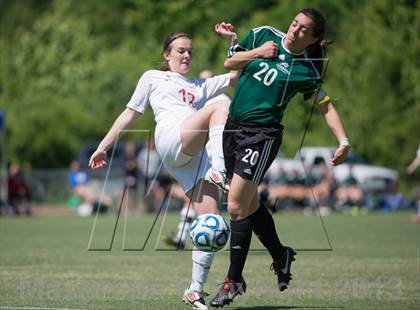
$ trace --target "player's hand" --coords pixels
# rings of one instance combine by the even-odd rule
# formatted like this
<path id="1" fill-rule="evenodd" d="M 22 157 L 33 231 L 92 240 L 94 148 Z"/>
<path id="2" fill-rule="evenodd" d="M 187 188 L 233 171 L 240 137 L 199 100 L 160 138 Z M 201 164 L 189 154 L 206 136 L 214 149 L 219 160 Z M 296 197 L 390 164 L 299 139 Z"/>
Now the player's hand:
<path id="1" fill-rule="evenodd" d="M 106 151 L 98 150 L 96 150 L 92 155 L 89 161 L 89 167 L 93 169 L 96 169 L 100 168 L 106 164 L 107 156 L 107 155 Z"/>
<path id="2" fill-rule="evenodd" d="M 237 34 L 232 30 L 234 29 L 233 25 L 229 23 L 221 22 L 222 23 L 217 23 L 214 28 L 215 32 L 219 34 L 228 39 L 235 38 L 237 37 Z"/>
<path id="3" fill-rule="evenodd" d="M 273 58 L 277 57 L 278 49 L 278 44 L 277 44 L 272 41 L 268 41 L 258 48 L 259 56 L 262 58 Z"/>
<path id="4" fill-rule="evenodd" d="M 350 146 L 346 145 L 342 145 L 338 147 L 334 154 L 332 158 L 330 159 L 329 164 L 333 166 L 336 166 L 344 162 L 347 156 Z"/>

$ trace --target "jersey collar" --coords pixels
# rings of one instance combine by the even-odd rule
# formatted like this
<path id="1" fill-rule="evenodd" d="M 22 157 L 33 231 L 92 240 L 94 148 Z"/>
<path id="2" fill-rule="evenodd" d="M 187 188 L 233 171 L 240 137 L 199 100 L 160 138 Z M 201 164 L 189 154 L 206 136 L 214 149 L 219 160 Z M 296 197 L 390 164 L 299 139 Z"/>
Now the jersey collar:
<path id="1" fill-rule="evenodd" d="M 169 71 L 165 71 L 170 74 L 178 77 L 187 81 L 189 80 L 188 77 L 185 76 L 177 72 L 170 71 L 168 70 Z"/>
<path id="2" fill-rule="evenodd" d="M 300 56 L 304 54 L 304 51 L 300 53 L 294 53 L 290 51 L 290 50 L 286 48 L 283 42 L 286 37 L 287 36 L 284 36 L 281 41 L 281 44 L 284 50 L 288 53 L 294 56 Z"/>

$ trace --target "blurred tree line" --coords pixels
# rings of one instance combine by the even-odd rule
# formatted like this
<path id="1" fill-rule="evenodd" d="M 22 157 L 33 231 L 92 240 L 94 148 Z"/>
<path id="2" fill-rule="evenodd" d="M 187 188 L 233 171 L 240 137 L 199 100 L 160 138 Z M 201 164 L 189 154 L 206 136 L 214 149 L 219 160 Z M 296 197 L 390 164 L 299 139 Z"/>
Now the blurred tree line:
<path id="1" fill-rule="evenodd" d="M 219 73 L 225 72 L 223 65 L 228 43 L 213 32 L 214 23 L 225 20 L 233 23 L 240 37 L 253 27 L 269 24 L 285 32 L 297 11 L 307 6 L 319 8 L 326 14 L 329 26 L 328 37 L 334 41 L 329 47 L 325 87 L 333 99 L 344 121 L 353 148 L 369 162 L 394 168 L 402 172 L 415 155 L 420 138 L 420 35 L 420 6 L 417 0 L 324 0 L 301 1 L 251 0 L 155 0 L 0 0 L 0 110 L 5 110 L 7 120 L 8 150 L 10 158 L 35 167 L 64 167 L 74 157 L 85 142 L 100 139 L 129 100 L 139 77 L 146 70 L 158 67 L 162 59 L 162 43 L 168 33 L 175 31 L 185 31 L 194 38 L 194 66 L 190 76 L 196 76 L 201 69 L 210 68 Z M 300 98 L 296 98 L 289 106 L 285 119 L 286 133 L 282 150 L 288 156 L 293 155 L 299 147 L 312 106 Z M 304 145 L 337 145 L 316 110 L 312 115 Z M 134 128 L 154 128 L 153 115 L 149 112 L 136 123 Z"/>

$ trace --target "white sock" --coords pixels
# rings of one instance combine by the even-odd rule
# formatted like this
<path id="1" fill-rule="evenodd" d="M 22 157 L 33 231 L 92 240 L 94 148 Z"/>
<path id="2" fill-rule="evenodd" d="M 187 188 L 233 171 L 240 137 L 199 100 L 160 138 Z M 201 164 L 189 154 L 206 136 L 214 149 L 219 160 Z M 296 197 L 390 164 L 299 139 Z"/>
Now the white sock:
<path id="1" fill-rule="evenodd" d="M 223 152 L 223 135 L 224 125 L 217 125 L 209 128 L 209 137 L 208 146 L 209 146 L 208 150 L 210 153 L 210 158 L 213 170 L 221 171 L 225 169 L 224 159 Z"/>
<path id="2" fill-rule="evenodd" d="M 207 280 L 211 265 L 213 261 L 214 255 L 216 253 L 200 251 L 195 248 L 192 252 L 192 278 L 191 283 L 189 289 L 191 291 L 199 291 L 199 292 L 203 291 L 203 287 Z"/>
<path id="3" fill-rule="evenodd" d="M 186 241 L 190 231 L 191 225 L 195 217 L 195 213 L 192 207 L 185 207 L 181 210 L 180 215 L 180 220 L 178 224 L 178 229 L 177 233 L 176 238 L 178 241 L 180 240 L 185 243 L 185 241 Z"/>

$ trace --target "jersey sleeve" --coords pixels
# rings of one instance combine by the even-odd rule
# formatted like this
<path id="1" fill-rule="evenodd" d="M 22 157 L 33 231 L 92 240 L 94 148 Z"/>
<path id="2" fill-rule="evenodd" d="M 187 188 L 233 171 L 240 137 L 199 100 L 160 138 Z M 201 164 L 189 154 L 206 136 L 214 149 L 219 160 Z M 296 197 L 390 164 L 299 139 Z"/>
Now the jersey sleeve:
<path id="1" fill-rule="evenodd" d="M 228 72 L 227 74 L 219 75 L 206 79 L 198 79 L 197 84 L 202 90 L 203 97 L 198 104 L 197 108 L 201 108 L 208 100 L 220 94 L 224 93 L 227 89 L 229 85 L 230 81 L 230 75 Z"/>
<path id="2" fill-rule="evenodd" d="M 278 38 L 276 37 L 279 35 L 274 34 L 274 31 L 279 31 L 267 26 L 264 26 L 259 28 L 253 29 L 254 35 L 254 36 L 252 44 L 252 48 L 256 48 L 261 46 L 265 43 L 269 41 L 274 41 L 275 43 Z"/>
<path id="3" fill-rule="evenodd" d="M 309 93 L 307 94 L 308 98 L 304 98 L 305 100 L 310 99 L 314 100 L 315 104 L 321 105 L 331 100 L 327 93 L 323 88 L 319 88 L 315 93 L 309 94 Z"/>
<path id="4" fill-rule="evenodd" d="M 251 29 L 239 43 L 240 46 L 247 50 L 250 50 L 254 48 L 255 33 L 253 29 Z"/>
<path id="5" fill-rule="evenodd" d="M 304 100 L 307 100 L 314 96 L 321 88 L 322 84 L 323 81 L 321 79 L 317 79 L 315 80 L 309 81 L 305 86 L 300 89 L 300 91 L 303 95 L 304 96 Z"/>
<path id="6" fill-rule="evenodd" d="M 282 34 L 279 30 L 269 26 L 264 26 L 252 29 L 251 29 L 246 35 L 240 42 L 240 43 L 230 48 L 228 52 L 228 57 L 233 56 L 236 52 L 241 51 L 251 50 L 261 46 L 266 42 L 271 41 L 278 42 L 279 38 Z"/>
<path id="7" fill-rule="evenodd" d="M 254 31 L 252 30 L 250 30 L 242 40 L 237 44 L 229 48 L 228 53 L 228 57 L 232 57 L 235 53 L 241 51 L 245 51 L 253 49 L 253 44 L 255 36 Z"/>
<path id="8" fill-rule="evenodd" d="M 130 100 L 127 105 L 127 107 L 132 109 L 138 112 L 143 114 L 148 104 L 152 86 L 152 75 L 151 71 L 146 71 L 140 78 L 138 82 L 135 90 Z"/>
<path id="9" fill-rule="evenodd" d="M 304 96 L 304 100 L 307 100 L 311 98 L 315 95 L 318 94 L 318 95 L 322 93 L 320 90 L 322 86 L 323 82 L 322 78 L 321 77 L 316 69 L 312 63 L 312 67 L 309 67 L 309 68 L 306 74 L 307 77 L 306 80 L 299 90 Z M 318 101 L 319 103 L 319 99 L 315 99 Z"/>
<path id="10" fill-rule="evenodd" d="M 300 91 L 304 96 L 304 100 L 313 99 L 317 102 L 316 103 L 320 104 L 323 98 L 323 97 L 327 96 L 326 92 L 321 89 L 323 82 L 324 82 L 320 74 L 319 74 L 317 69 L 311 60 L 309 60 L 310 67 L 309 65 L 307 75 L 307 80 L 305 84 Z"/>

